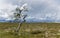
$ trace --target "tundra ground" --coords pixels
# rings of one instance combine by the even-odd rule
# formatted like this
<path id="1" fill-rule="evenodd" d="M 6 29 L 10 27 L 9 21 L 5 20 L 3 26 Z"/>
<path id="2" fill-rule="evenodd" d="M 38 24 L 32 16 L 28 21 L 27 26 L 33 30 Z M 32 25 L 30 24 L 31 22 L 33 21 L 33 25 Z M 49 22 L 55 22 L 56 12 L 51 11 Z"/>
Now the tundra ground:
<path id="1" fill-rule="evenodd" d="M 19 35 L 15 35 L 14 33 L 14 30 L 17 28 L 18 24 L 19 23 L 0 23 L 0 38 L 60 38 L 60 23 L 23 23 L 18 34 Z"/>

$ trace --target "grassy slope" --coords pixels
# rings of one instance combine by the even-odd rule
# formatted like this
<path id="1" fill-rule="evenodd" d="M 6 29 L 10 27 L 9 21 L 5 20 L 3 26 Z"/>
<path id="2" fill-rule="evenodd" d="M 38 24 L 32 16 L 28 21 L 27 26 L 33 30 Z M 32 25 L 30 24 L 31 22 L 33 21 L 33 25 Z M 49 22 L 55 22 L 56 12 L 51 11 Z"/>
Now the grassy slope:
<path id="1" fill-rule="evenodd" d="M 15 35 L 10 32 L 13 31 L 18 25 L 18 23 L 0 23 L 0 38 L 60 38 L 60 24 L 58 23 L 23 23 L 22 27 L 21 27 L 19 35 Z"/>

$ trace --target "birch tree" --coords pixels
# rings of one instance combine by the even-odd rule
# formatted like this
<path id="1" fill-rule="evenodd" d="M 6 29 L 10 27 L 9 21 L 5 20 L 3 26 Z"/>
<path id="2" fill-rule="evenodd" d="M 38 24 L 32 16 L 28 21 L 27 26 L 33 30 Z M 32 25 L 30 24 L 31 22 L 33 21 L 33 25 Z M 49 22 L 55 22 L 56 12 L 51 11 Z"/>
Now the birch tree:
<path id="1" fill-rule="evenodd" d="M 28 15 L 23 15 L 22 12 L 28 11 L 27 4 L 22 5 L 21 7 L 17 7 L 15 10 L 14 15 L 15 20 L 14 18 L 15 21 L 16 19 L 19 24 L 17 28 L 15 30 L 16 33 L 18 33 L 21 27 L 22 23 L 26 21 L 25 19 L 27 16 Z M 21 18 L 23 18 L 23 22 L 20 22 Z"/>

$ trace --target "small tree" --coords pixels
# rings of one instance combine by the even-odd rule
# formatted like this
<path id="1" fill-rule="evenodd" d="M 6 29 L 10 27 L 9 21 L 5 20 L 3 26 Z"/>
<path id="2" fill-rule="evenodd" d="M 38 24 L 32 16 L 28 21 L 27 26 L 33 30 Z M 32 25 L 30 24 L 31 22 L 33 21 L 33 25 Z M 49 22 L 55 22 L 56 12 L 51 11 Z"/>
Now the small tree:
<path id="1" fill-rule="evenodd" d="M 25 18 L 28 16 L 26 15 L 22 15 L 23 10 L 24 11 L 28 11 L 27 6 L 26 8 L 27 4 L 25 4 L 21 7 L 17 7 L 15 10 L 14 17 L 16 18 L 14 19 L 16 22 L 16 19 L 19 24 L 15 31 L 16 33 L 16 35 L 19 31 L 22 24 L 22 23 L 26 21 Z M 23 18 L 23 22 L 20 22 L 21 18 Z"/>

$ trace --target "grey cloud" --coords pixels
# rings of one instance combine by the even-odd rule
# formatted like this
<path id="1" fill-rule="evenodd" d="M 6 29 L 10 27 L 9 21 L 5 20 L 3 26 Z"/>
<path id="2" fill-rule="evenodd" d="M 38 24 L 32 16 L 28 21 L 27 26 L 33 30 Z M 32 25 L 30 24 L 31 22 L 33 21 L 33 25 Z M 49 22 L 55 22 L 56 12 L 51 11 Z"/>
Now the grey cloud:
<path id="1" fill-rule="evenodd" d="M 20 0 L 20 2 L 19 4 L 19 0 L 4 0 L 6 1 L 6 3 L 14 5 L 12 6 L 17 5 L 21 5 L 25 3 L 28 3 L 29 6 L 31 6 L 31 10 L 29 10 L 29 12 L 27 14 L 32 17 L 43 18 L 43 19 L 48 17 L 49 18 L 53 19 L 58 18 L 60 19 L 60 16 L 59 18 L 60 15 L 59 14 L 60 10 L 59 12 L 60 8 L 57 7 L 60 6 L 59 3 L 55 2 L 58 0 Z M 50 13 L 50 17 L 49 15 Z M 58 14 L 57 15 L 57 13 L 58 13 Z"/>

